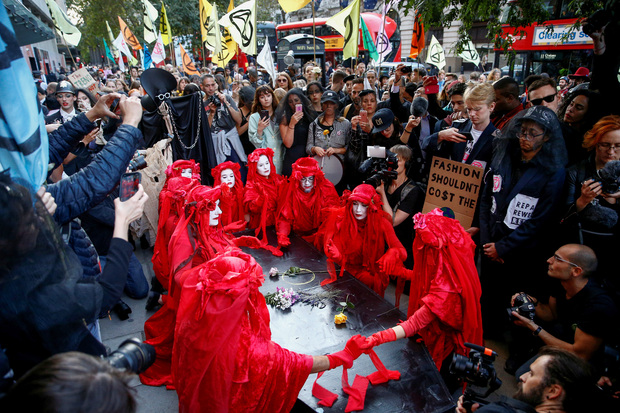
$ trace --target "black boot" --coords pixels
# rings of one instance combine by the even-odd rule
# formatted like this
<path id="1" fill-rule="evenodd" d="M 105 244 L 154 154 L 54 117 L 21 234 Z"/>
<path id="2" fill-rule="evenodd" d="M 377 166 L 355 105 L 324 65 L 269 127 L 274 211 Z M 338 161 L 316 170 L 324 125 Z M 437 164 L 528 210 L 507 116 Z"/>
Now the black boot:
<path id="1" fill-rule="evenodd" d="M 112 308 L 112 311 L 117 315 L 120 320 L 127 320 L 132 312 L 131 308 L 124 302 L 123 301 L 119 299 L 118 303 Z"/>

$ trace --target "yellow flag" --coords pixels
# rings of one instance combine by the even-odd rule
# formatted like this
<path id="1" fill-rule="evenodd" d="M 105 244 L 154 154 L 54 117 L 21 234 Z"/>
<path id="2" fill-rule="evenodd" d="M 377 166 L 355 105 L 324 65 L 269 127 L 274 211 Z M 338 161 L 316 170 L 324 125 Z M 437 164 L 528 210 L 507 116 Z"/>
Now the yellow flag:
<path id="1" fill-rule="evenodd" d="M 312 0 L 278 0 L 281 7 L 284 11 L 288 13 L 299 10 L 307 5 Z"/>
<path id="2" fill-rule="evenodd" d="M 162 7 L 160 19 L 160 30 L 162 41 L 164 45 L 168 45 L 171 41 L 171 30 L 169 22 L 167 18 L 166 9 L 162 0 Z"/>
<path id="3" fill-rule="evenodd" d="M 228 63 L 232 59 L 236 53 L 237 49 L 237 45 L 231 35 L 229 30 L 226 27 L 221 38 L 221 51 L 218 53 L 212 56 L 212 62 L 213 64 L 224 68 Z M 231 12 L 234 8 L 234 4 L 233 0 L 230 0 L 227 12 Z"/>
<path id="4" fill-rule="evenodd" d="M 188 54 L 187 54 L 182 45 L 179 44 L 182 60 L 182 64 L 183 70 L 186 74 L 191 75 L 196 75 L 200 76 L 200 73 L 196 68 L 193 62 Z"/>
<path id="5" fill-rule="evenodd" d="M 199 10 L 200 26 L 202 42 L 204 43 L 207 42 L 208 30 L 209 18 L 212 7 L 210 3 L 205 0 L 199 0 Z"/>
<path id="6" fill-rule="evenodd" d="M 358 56 L 359 48 L 359 37 L 360 13 L 359 0 L 354 0 L 349 6 L 327 20 L 325 24 L 332 27 L 344 37 L 343 52 L 343 58 L 346 59 Z"/>
<path id="7" fill-rule="evenodd" d="M 140 43 L 136 37 L 131 31 L 125 23 L 120 16 L 118 16 L 120 28 L 122 34 L 127 44 L 135 50 L 139 50 L 143 48 Z"/>

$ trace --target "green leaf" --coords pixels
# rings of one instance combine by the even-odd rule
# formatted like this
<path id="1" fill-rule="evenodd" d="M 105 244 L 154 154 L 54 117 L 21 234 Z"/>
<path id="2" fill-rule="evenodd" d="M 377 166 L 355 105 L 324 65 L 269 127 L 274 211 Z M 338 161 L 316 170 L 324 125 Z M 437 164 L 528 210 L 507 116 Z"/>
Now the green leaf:
<path id="1" fill-rule="evenodd" d="M 346 304 L 348 308 L 353 309 L 355 308 L 355 305 L 353 303 L 349 302 L 346 303 Z"/>

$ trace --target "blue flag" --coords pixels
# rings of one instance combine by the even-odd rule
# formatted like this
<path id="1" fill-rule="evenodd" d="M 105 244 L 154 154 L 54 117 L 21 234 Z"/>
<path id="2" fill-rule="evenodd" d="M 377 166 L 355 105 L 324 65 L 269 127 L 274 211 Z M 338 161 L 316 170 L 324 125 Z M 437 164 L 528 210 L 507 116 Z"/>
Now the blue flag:
<path id="1" fill-rule="evenodd" d="M 149 53 L 148 47 L 146 43 L 144 43 L 144 55 L 143 68 L 144 70 L 149 69 L 152 65 L 152 60 L 150 52 Z"/>
<path id="2" fill-rule="evenodd" d="M 11 177 L 34 192 L 43 184 L 47 176 L 49 158 L 48 139 L 42 109 L 37 97 L 37 90 L 29 66 L 23 57 L 5 7 L 0 7 L 0 72 L 0 169 L 5 170 L 10 169 Z"/>
<path id="3" fill-rule="evenodd" d="M 108 59 L 112 61 L 115 61 L 114 57 L 112 53 L 109 48 L 105 39 L 103 39 L 104 46 L 106 54 Z"/>

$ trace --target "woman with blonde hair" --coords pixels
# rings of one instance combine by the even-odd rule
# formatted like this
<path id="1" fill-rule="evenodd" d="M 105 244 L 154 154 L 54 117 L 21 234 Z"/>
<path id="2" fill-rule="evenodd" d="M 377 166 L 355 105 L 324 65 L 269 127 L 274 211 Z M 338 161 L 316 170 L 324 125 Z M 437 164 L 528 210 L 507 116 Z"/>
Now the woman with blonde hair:
<path id="1" fill-rule="evenodd" d="M 276 78 L 276 87 L 284 89 L 287 92 L 293 88 L 294 87 L 293 82 L 290 76 L 285 72 L 279 72 Z"/>

